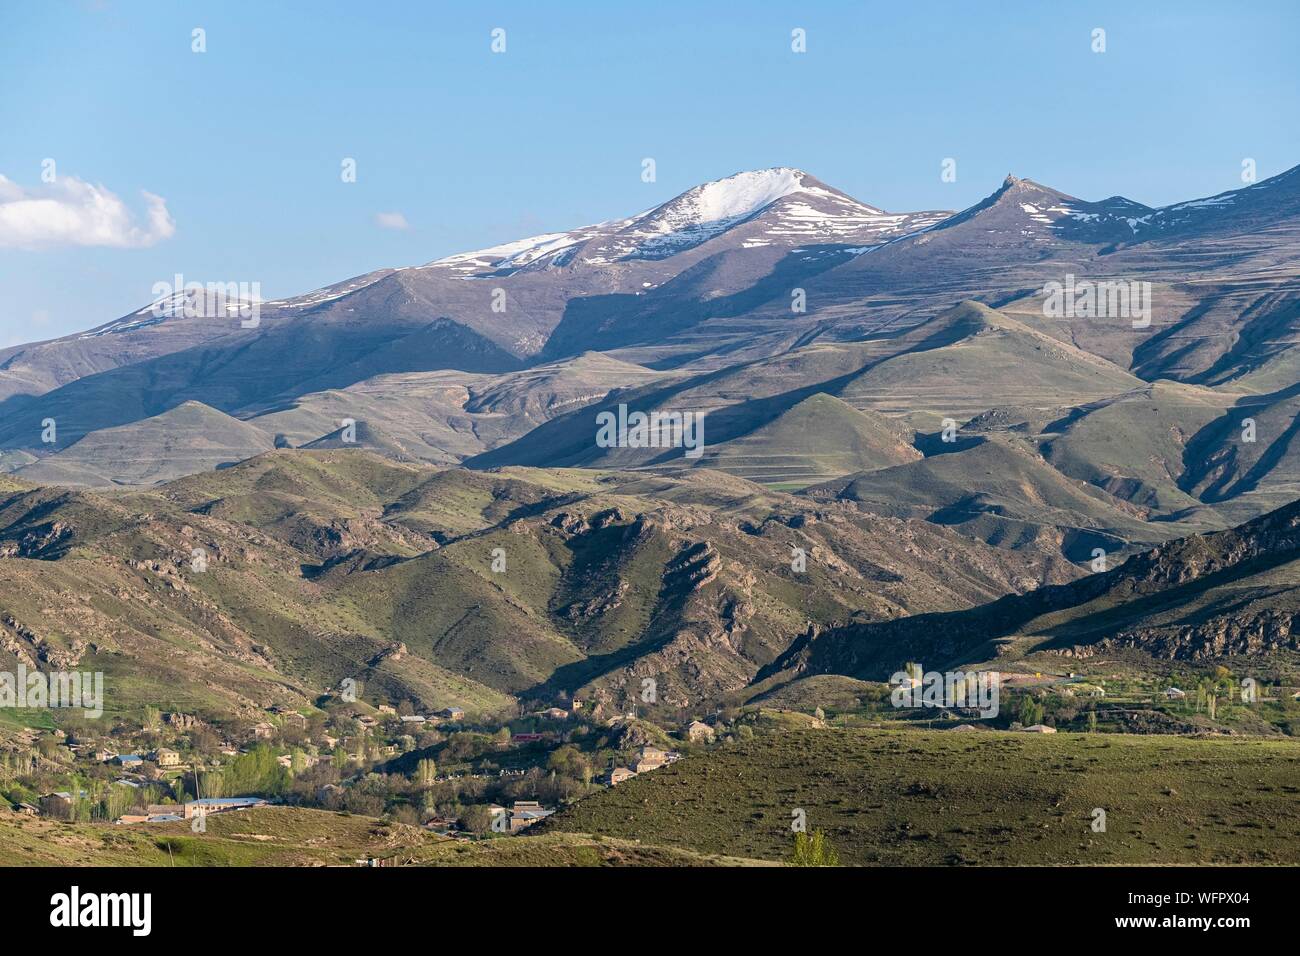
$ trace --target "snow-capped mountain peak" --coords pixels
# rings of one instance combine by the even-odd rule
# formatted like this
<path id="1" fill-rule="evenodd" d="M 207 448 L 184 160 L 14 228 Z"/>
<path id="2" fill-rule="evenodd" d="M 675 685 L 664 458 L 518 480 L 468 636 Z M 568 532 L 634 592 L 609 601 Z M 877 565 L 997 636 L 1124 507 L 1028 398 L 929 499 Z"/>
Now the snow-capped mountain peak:
<path id="1" fill-rule="evenodd" d="M 666 202 L 631 217 L 565 232 L 546 234 L 440 259 L 428 266 L 450 269 L 466 279 L 513 272 L 521 269 L 566 266 L 576 264 L 602 266 L 634 260 L 659 260 L 690 250 L 743 225 L 739 240 L 747 248 L 769 245 L 837 245 L 865 248 L 939 221 L 948 213 L 889 214 L 829 187 L 803 171 L 787 166 L 738 173 L 696 186 Z"/>
<path id="2" fill-rule="evenodd" d="M 719 223 L 733 223 L 748 218 L 780 199 L 796 193 L 805 193 L 824 196 L 838 195 L 819 185 L 801 170 L 785 167 L 739 173 L 695 187 L 644 215 L 641 224 L 666 232 Z"/>

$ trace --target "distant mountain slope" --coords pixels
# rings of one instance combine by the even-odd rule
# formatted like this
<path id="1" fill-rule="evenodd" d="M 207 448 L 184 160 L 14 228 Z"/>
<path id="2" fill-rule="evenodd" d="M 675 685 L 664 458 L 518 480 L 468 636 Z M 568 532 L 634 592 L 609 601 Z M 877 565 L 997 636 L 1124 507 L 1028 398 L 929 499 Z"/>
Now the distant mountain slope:
<path id="1" fill-rule="evenodd" d="M 603 400 L 547 422 L 518 439 L 468 461 L 474 467 L 490 467 L 506 464 L 570 466 L 628 467 L 681 458 L 681 452 L 620 447 L 602 448 L 595 444 L 597 414 L 626 404 L 630 410 L 689 411 L 705 415 L 705 443 L 713 446 L 746 435 L 818 392 L 835 393 L 841 381 L 893 353 L 899 346 L 892 342 L 881 344 L 817 345 L 693 375 L 678 375 L 664 381 L 609 393 Z"/>
<path id="2" fill-rule="evenodd" d="M 1094 547 L 1110 552 L 1122 551 L 1128 542 L 1162 541 L 1169 532 L 1145 523 L 1141 511 L 1080 481 L 1063 476 L 1022 442 L 992 436 L 977 439 L 959 450 L 888 469 L 853 475 L 806 489 L 804 493 L 817 500 L 834 499 L 851 501 L 875 513 L 922 518 L 937 524 L 954 527 L 989 543 L 1007 547 L 1035 546 L 1059 549 L 1074 561 L 1090 560 Z"/>
<path id="3" fill-rule="evenodd" d="M 633 388 L 642 384 L 672 377 L 667 374 L 633 364 L 599 352 L 586 352 L 571 358 L 533 366 L 526 370 L 494 379 L 472 389 L 465 411 L 489 413 L 500 416 L 520 416 L 530 425 L 539 424 L 573 408 L 594 403 L 616 388 Z"/>
<path id="4" fill-rule="evenodd" d="M 141 485 L 152 484 L 238 462 L 270 450 L 274 446 L 271 435 L 198 402 L 186 402 L 159 415 L 125 425 L 92 432 L 61 451 L 18 470 L 19 478 L 37 484 L 117 485 Z"/>
<path id="5" fill-rule="evenodd" d="M 1131 393 L 1143 383 L 1115 366 L 978 303 L 966 301 L 903 333 L 836 345 L 819 343 L 778 356 L 652 387 L 612 394 L 603 402 L 549 422 L 521 438 L 470 460 L 473 466 L 525 465 L 678 468 L 704 465 L 787 487 L 826 482 L 839 469 L 854 467 L 852 447 L 861 448 L 863 481 L 822 484 L 810 494 L 842 496 L 883 514 L 906 515 L 952 525 L 999 546 L 1063 549 L 1077 561 L 1088 557 L 1096 546 L 1113 553 L 1132 543 L 1154 543 L 1178 532 L 1148 524 L 1144 508 L 1060 474 L 1031 450 L 1000 442 L 980 444 L 981 428 L 961 424 L 989 407 L 989 396 L 1012 397 L 1045 426 L 1077 405 Z M 705 453 L 693 461 L 678 450 L 597 447 L 595 415 L 623 404 L 631 410 L 704 411 Z M 957 429 L 951 445 L 935 433 L 918 442 L 931 457 L 919 462 L 908 426 L 939 432 L 948 418 Z M 888 455 L 868 451 L 865 443 L 894 450 Z M 849 406 L 860 407 L 869 419 L 856 418 Z M 871 421 L 870 439 L 861 430 Z"/>
<path id="6" fill-rule="evenodd" d="M 913 337 L 923 335 L 942 343 L 935 348 L 907 350 L 862 372 L 837 393 L 849 404 L 905 418 L 915 427 L 938 431 L 945 417 L 961 422 L 990 407 L 989 396 L 996 395 L 1000 404 L 1052 407 L 1078 404 L 1140 386 L 1140 380 L 1100 358 L 1049 337 L 978 302 L 962 302 L 912 330 Z"/>
<path id="7" fill-rule="evenodd" d="M 1209 197 L 1176 203 L 1151 211 L 1149 215 L 1138 218 L 1134 231 L 1141 240 L 1210 232 L 1219 234 L 1254 233 L 1276 226 L 1280 221 L 1300 217 L 1300 165 L 1265 180 Z"/>
<path id="8" fill-rule="evenodd" d="M 1276 392 L 1243 397 L 1193 436 L 1185 453 L 1186 468 L 1180 480 L 1180 487 L 1204 501 L 1219 502 L 1259 491 L 1288 498 L 1300 493 L 1300 389 L 1300 382 Z"/>
<path id="9" fill-rule="evenodd" d="M 416 460 L 402 445 L 383 430 L 364 421 L 352 421 L 322 437 L 302 446 L 306 450 L 346 449 L 352 446 L 381 454 L 399 461 L 411 461 Z"/>
<path id="10" fill-rule="evenodd" d="M 830 395 L 818 392 L 748 434 L 709 448 L 696 462 L 699 467 L 714 468 L 762 483 L 793 487 L 853 472 L 872 471 L 920 459 L 923 455 L 913 447 L 911 431 L 871 412 L 861 411 Z"/>
<path id="11" fill-rule="evenodd" d="M 597 464 L 616 467 L 670 461 L 678 456 L 651 449 L 600 448 L 595 445 L 595 414 L 622 403 L 635 410 L 689 410 L 706 414 L 706 442 L 717 445 L 751 433 L 820 391 L 858 407 L 906 418 L 937 430 L 945 416 L 956 415 L 959 421 L 988 406 L 988 395 L 1008 393 L 1052 408 L 1135 388 L 1141 382 L 1107 362 L 1041 334 L 978 303 L 960 303 L 931 320 L 900 333 L 878 336 L 860 343 L 821 343 L 660 385 L 611 394 L 605 401 L 552 421 L 516 441 L 473 459 L 472 465 L 523 464 Z"/>
<path id="12" fill-rule="evenodd" d="M 758 679 L 829 672 L 866 679 L 884 679 L 906 660 L 922 660 L 937 667 L 1019 657 L 1036 652 L 1053 652 L 1082 657 L 1128 650 L 1163 658 L 1198 660 L 1300 650 L 1300 629 L 1292 629 L 1300 607 L 1300 505 L 1299 501 L 1233 529 L 1177 540 L 1134 556 L 1119 567 L 1060 586 L 1051 586 L 962 612 L 920 616 L 892 622 L 853 625 L 798 639 L 784 655 L 761 673 Z"/>
<path id="13" fill-rule="evenodd" d="M 1178 487 L 1190 463 L 1195 470 L 1195 453 L 1188 448 L 1202 430 L 1222 417 L 1234 401 L 1233 397 L 1193 386 L 1163 381 L 1077 408 L 1057 422 L 1044 426 L 1049 438 L 1039 445 L 1044 458 L 1064 474 L 1091 483 L 1122 499 L 1157 512 L 1171 513 L 1200 503 Z"/>

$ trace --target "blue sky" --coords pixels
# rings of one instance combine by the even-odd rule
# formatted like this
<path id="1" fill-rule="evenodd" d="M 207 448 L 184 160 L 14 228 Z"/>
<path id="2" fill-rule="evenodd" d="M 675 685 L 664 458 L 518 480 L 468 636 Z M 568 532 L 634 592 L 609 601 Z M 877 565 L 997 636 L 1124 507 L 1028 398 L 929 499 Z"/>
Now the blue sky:
<path id="1" fill-rule="evenodd" d="M 110 245 L 78 245 L 69 231 L 36 243 L 0 241 L 0 346 L 53 337 L 109 321 L 148 302 L 152 285 L 178 272 L 196 281 L 258 281 L 268 299 L 302 292 L 379 267 L 418 264 L 445 254 L 638 212 L 697 184 L 745 169 L 795 165 L 864 201 L 895 211 L 968 206 L 988 194 L 1012 171 L 1089 200 L 1121 193 L 1154 206 L 1240 186 L 1241 160 L 1255 158 L 1260 179 L 1300 163 L 1300 6 L 1292 0 L 1250 3 L 917 2 L 651 3 L 235 2 L 51 2 L 0 5 L 0 176 L 0 228 L 6 199 L 46 197 L 41 162 L 54 158 L 58 189 L 85 183 L 74 202 L 108 204 Z M 147 193 L 161 198 L 171 225 L 150 223 Z M 790 33 L 806 29 L 807 53 L 791 53 Z M 656 159 L 657 182 L 641 182 L 642 158 Z M 345 156 L 357 160 L 357 182 L 340 181 Z M 506 53 L 492 54 L 490 31 L 506 30 Z M 380 213 L 400 213 L 410 228 L 384 228 Z M 940 181 L 945 157 L 957 159 L 957 182 Z M 195 27 L 206 30 L 207 52 L 190 51 Z M 1106 30 L 1106 53 L 1092 53 L 1092 30 Z"/>

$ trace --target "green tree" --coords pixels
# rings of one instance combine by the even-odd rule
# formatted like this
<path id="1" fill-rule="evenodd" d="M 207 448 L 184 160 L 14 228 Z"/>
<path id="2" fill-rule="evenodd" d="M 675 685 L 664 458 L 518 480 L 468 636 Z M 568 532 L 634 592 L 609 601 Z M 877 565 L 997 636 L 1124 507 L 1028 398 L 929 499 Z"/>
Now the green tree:
<path id="1" fill-rule="evenodd" d="M 288 789 L 289 771 L 278 764 L 276 752 L 271 747 L 262 745 L 233 759 L 222 773 L 222 785 L 227 795 L 234 796 L 250 795 L 273 796 L 282 794 Z"/>
<path id="2" fill-rule="evenodd" d="M 578 748 L 572 745 L 565 745 L 554 751 L 548 759 L 548 769 L 581 781 L 585 784 L 590 782 L 593 770 L 589 760 Z"/>
<path id="3" fill-rule="evenodd" d="M 490 832 L 493 818 L 492 814 L 486 805 L 476 804 L 467 807 L 460 813 L 460 823 L 471 832 L 481 834 Z"/>
<path id="4" fill-rule="evenodd" d="M 1027 727 L 1041 723 L 1043 718 L 1043 706 L 1029 694 L 1025 694 L 1021 699 L 1018 716 L 1021 724 Z"/>
<path id="5" fill-rule="evenodd" d="M 793 849 L 789 861 L 789 865 L 804 867 L 836 867 L 840 865 L 838 854 L 828 841 L 824 832 L 819 829 L 814 831 L 811 835 L 806 832 L 796 832 Z"/>
<path id="6" fill-rule="evenodd" d="M 72 774 L 69 789 L 71 800 L 68 819 L 73 822 L 87 822 L 91 815 L 91 803 L 89 799 L 89 792 L 83 797 L 83 791 L 85 787 L 81 778 L 76 774 Z"/>
<path id="7" fill-rule="evenodd" d="M 108 790 L 104 800 L 104 819 L 111 821 L 116 819 L 129 811 L 135 804 L 136 795 L 133 788 L 123 785 L 113 785 Z"/>
<path id="8" fill-rule="evenodd" d="M 437 769 L 435 761 L 429 758 L 424 758 L 417 762 L 415 773 L 415 779 L 418 786 L 423 787 L 429 787 L 433 785 L 436 779 Z"/>

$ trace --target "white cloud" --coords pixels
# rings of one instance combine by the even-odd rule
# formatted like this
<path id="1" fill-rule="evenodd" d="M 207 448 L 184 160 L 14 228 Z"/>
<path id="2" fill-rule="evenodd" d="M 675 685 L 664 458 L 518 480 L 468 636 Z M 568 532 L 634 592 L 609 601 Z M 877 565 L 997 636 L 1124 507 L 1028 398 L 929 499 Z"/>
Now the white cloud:
<path id="1" fill-rule="evenodd" d="M 412 228 L 402 212 L 394 212 L 381 212 L 375 214 L 374 220 L 377 225 L 383 228 L 397 230 L 408 230 Z"/>
<path id="2" fill-rule="evenodd" d="M 176 229 L 163 198 L 143 190 L 146 223 L 142 224 L 121 199 L 106 188 L 86 182 L 74 176 L 60 176 L 56 183 L 27 190 L 0 174 L 0 247 L 36 248 L 68 245 L 124 247 L 143 247 L 171 237 Z"/>

